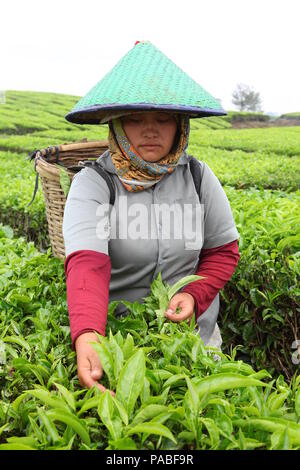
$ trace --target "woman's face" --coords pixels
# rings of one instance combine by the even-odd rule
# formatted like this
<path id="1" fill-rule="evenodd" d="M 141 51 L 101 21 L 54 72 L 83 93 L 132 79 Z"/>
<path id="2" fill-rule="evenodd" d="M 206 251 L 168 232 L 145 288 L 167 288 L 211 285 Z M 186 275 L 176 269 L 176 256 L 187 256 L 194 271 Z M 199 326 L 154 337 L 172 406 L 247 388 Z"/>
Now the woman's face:
<path id="1" fill-rule="evenodd" d="M 177 129 L 177 123 L 174 115 L 166 112 L 148 112 L 150 111 L 142 113 L 133 113 L 133 114 L 121 117 L 123 128 L 129 140 L 142 158 L 146 161 L 153 162 L 159 161 L 169 153 L 173 144 Z"/>

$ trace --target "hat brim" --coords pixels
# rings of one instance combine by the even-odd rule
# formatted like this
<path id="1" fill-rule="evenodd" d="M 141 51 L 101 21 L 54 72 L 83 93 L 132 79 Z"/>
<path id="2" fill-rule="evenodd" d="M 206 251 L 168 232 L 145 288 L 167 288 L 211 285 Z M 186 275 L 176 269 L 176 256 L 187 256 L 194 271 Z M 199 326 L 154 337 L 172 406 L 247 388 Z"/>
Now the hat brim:
<path id="1" fill-rule="evenodd" d="M 221 108 L 219 109 L 204 108 L 189 106 L 171 104 L 159 104 L 137 103 L 124 105 L 117 104 L 103 105 L 91 105 L 93 106 L 83 108 L 79 110 L 69 112 L 64 118 L 69 122 L 79 124 L 106 124 L 112 116 L 118 113 L 120 116 L 123 110 L 125 115 L 135 111 L 165 111 L 186 114 L 191 118 L 197 118 L 215 116 L 223 116 L 227 115 L 227 112 Z"/>

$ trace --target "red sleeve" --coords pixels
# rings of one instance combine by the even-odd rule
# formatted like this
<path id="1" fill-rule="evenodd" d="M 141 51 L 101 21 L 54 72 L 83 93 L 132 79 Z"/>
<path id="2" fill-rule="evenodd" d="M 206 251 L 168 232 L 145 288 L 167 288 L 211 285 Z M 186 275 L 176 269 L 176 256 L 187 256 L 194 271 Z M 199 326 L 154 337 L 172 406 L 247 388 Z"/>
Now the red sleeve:
<path id="1" fill-rule="evenodd" d="M 109 301 L 109 285 L 111 274 L 111 261 L 109 256 L 104 253 L 97 252 L 92 250 L 79 250 L 72 253 L 65 259 L 64 266 L 66 277 L 67 297 L 72 343 L 72 349 L 74 350 L 75 341 L 80 334 L 89 331 L 96 331 L 104 336 L 106 326 Z"/>
<path id="2" fill-rule="evenodd" d="M 209 306 L 217 294 L 230 279 L 239 261 L 240 257 L 237 240 L 215 248 L 201 250 L 197 269 L 195 274 L 206 277 L 206 279 L 195 281 L 185 286 L 181 291 L 182 292 L 190 293 L 193 296 L 195 303 L 194 311 L 195 309 L 196 320 Z"/>

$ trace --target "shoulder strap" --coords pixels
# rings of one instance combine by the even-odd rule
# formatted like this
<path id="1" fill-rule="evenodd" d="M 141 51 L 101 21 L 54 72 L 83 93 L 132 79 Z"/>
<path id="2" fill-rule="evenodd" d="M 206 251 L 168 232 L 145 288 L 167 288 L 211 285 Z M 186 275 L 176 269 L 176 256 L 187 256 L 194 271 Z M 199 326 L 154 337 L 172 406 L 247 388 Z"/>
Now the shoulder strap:
<path id="1" fill-rule="evenodd" d="M 83 167 L 89 167 L 95 170 L 100 176 L 104 178 L 107 184 L 110 191 L 110 203 L 113 207 L 115 200 L 115 188 L 113 180 L 109 173 L 104 170 L 96 161 L 86 161 L 81 163 Z M 190 161 L 190 168 L 194 182 L 196 190 L 200 201 L 201 178 L 202 180 L 201 163 L 195 157 L 191 156 Z"/>
<path id="2" fill-rule="evenodd" d="M 193 178 L 196 190 L 199 197 L 199 202 L 200 200 L 200 191 L 201 187 L 202 173 L 201 169 L 202 166 L 199 160 L 192 156 L 191 155 L 190 162 L 190 168 Z"/>
<path id="3" fill-rule="evenodd" d="M 115 201 L 115 186 L 113 180 L 113 179 L 109 173 L 104 170 L 104 168 L 99 165 L 98 162 L 94 161 L 85 161 L 80 164 L 84 167 L 88 167 L 94 169 L 100 176 L 104 178 L 108 186 L 110 193 L 110 202 L 111 206 L 113 206 Z"/>

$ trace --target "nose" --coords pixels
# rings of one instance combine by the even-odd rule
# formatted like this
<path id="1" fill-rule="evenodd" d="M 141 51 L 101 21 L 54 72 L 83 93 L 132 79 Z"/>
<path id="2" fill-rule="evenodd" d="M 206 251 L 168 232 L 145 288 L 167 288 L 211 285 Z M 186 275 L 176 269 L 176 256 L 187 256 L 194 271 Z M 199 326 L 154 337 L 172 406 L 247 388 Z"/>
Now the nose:
<path id="1" fill-rule="evenodd" d="M 147 118 L 142 121 L 142 133 L 143 131 L 144 135 L 147 135 L 148 133 L 152 135 L 153 134 L 157 135 L 158 131 L 158 126 L 156 120 Z"/>

